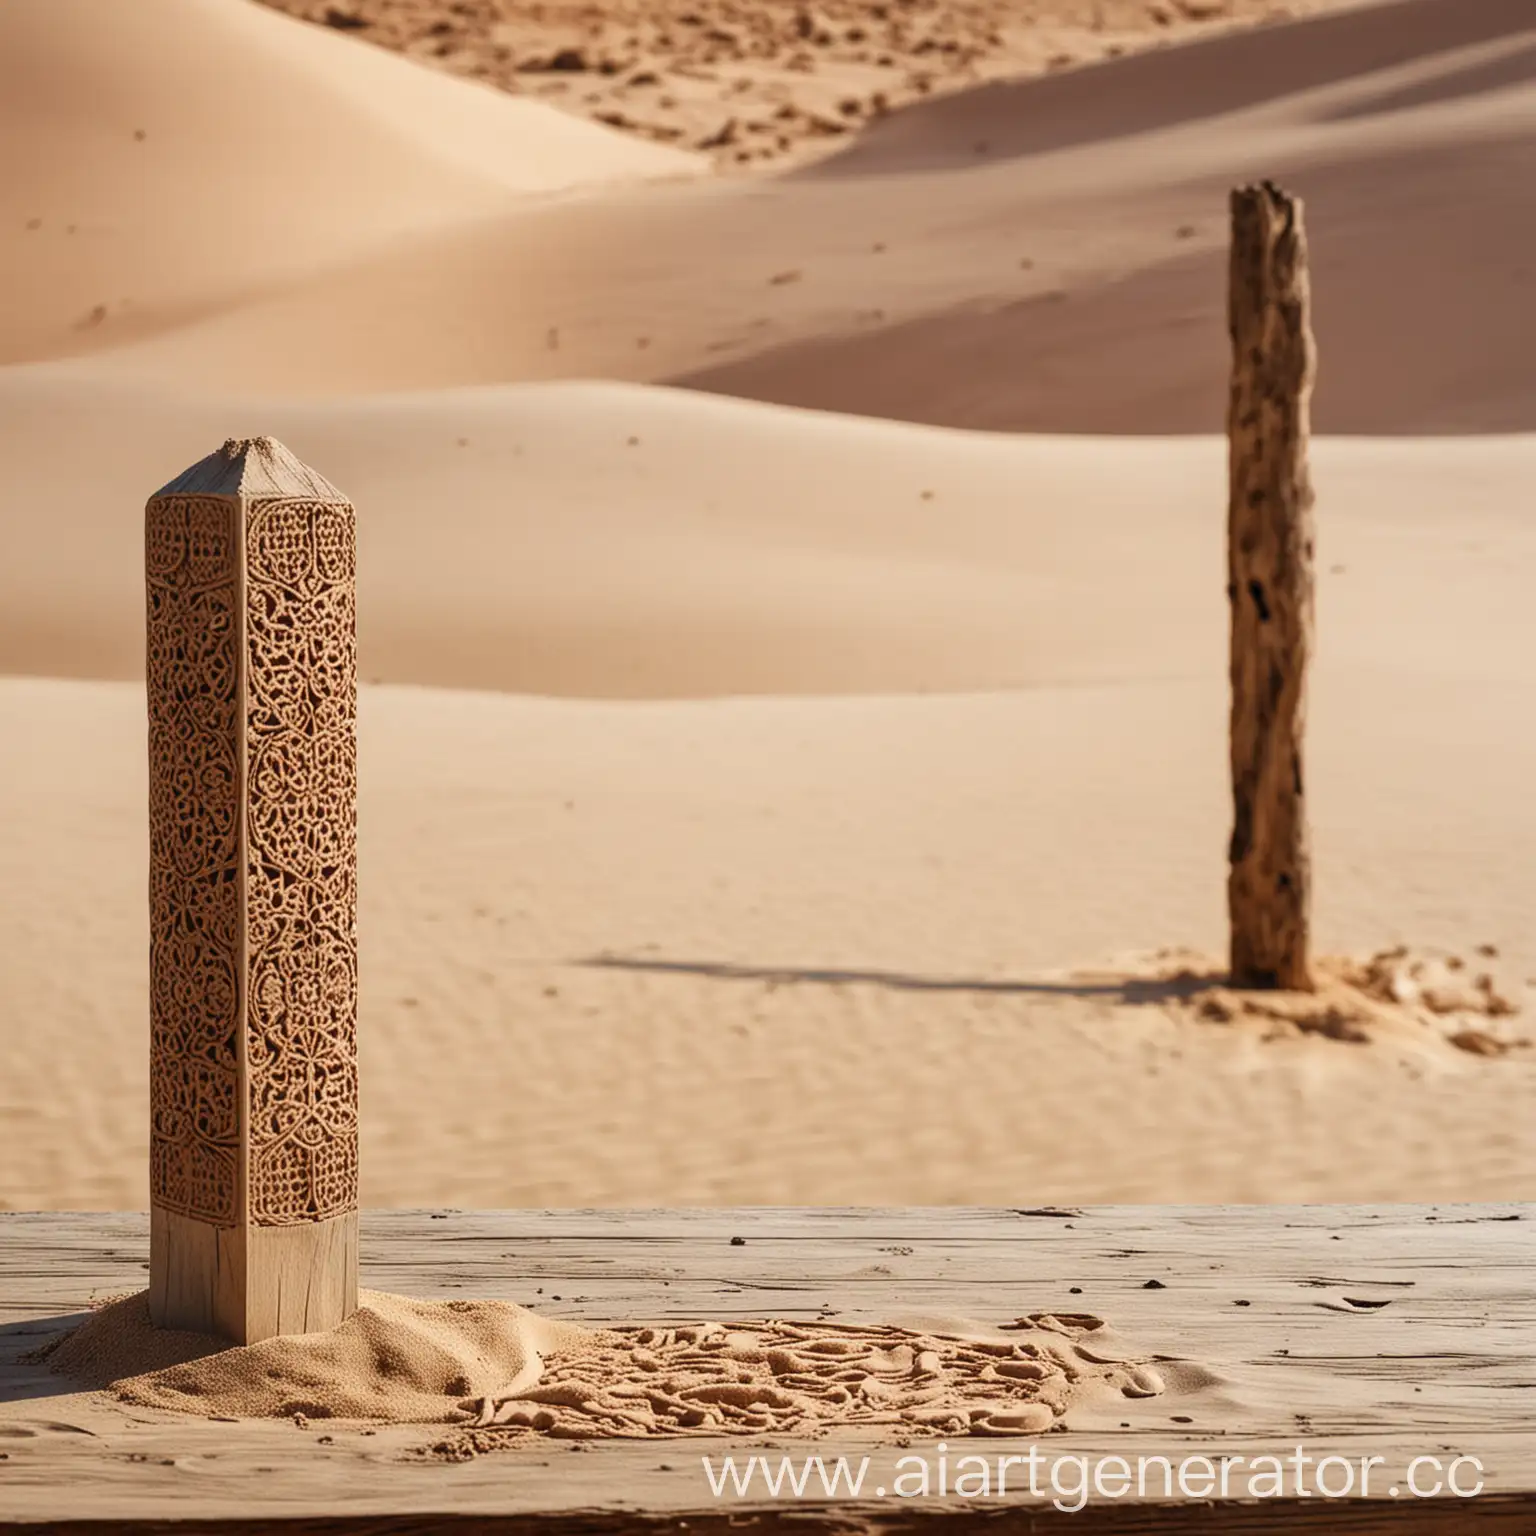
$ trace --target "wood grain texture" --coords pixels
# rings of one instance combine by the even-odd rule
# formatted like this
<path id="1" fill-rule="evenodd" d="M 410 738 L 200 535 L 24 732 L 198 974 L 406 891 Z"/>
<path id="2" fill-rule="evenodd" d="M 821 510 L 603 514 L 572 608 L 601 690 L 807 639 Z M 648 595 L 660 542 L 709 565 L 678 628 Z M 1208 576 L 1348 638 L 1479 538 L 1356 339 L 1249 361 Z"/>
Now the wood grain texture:
<path id="1" fill-rule="evenodd" d="M 224 1227 L 152 1205 L 150 1219 L 149 1307 L 157 1326 L 185 1328 L 193 1332 L 214 1333 L 233 1339 L 245 1337 L 246 1273 L 245 1228 L 238 1226 Z"/>
<path id="2" fill-rule="evenodd" d="M 358 1216 L 355 1211 L 321 1221 L 275 1227 L 222 1227 L 153 1206 L 150 1213 L 149 1305 L 151 1317 L 161 1326 L 222 1335 L 231 1340 L 255 1342 L 281 1334 L 317 1332 L 336 1327 L 356 1310 L 358 1287 Z"/>
<path id="3" fill-rule="evenodd" d="M 1229 855 L 1230 965 L 1238 985 L 1309 990 L 1310 862 L 1303 767 L 1307 669 L 1313 642 L 1313 492 L 1309 469 L 1310 403 L 1315 371 L 1306 240 L 1301 202 L 1268 183 L 1237 189 L 1232 193 L 1229 319 L 1233 359 L 1228 421 L 1230 474 L 1228 527 L 1231 703 L 1230 740 L 1234 819 Z"/>
<path id="4" fill-rule="evenodd" d="M 1289 1455 L 1301 1442 L 1313 1456 L 1380 1454 L 1395 1468 L 1422 1454 L 1478 1456 L 1487 1488 L 1479 1499 L 1095 1503 L 1073 1516 L 1032 1501 L 806 1501 L 714 1500 L 698 1455 L 759 1452 L 760 1442 L 605 1442 L 577 1455 L 560 1442 L 535 1441 L 458 1466 L 408 1459 L 435 1432 L 411 1427 L 219 1423 L 113 1406 L 17 1358 L 70 1324 L 90 1298 L 144 1285 L 147 1229 L 143 1215 L 0 1216 L 0 1487 L 0 1519 L 56 1522 L 38 1530 L 170 1530 L 169 1521 L 210 1521 L 221 1531 L 574 1532 L 623 1529 L 890 1531 L 931 1527 L 1024 1531 L 1054 1522 L 1074 1531 L 1511 1531 L 1536 1529 L 1536 1436 L 1531 1403 L 1536 1332 L 1536 1207 L 1097 1208 L 1081 1212 L 974 1209 L 364 1213 L 361 1252 L 364 1284 L 414 1295 L 509 1296 L 548 1314 L 588 1320 L 779 1317 L 903 1321 L 968 1318 L 994 1322 L 1033 1310 L 1094 1311 L 1135 1347 L 1201 1367 L 1204 1382 L 1159 1398 L 1088 1408 L 1043 1442 L 1052 1455 Z M 803 1448 L 825 1456 L 870 1454 L 876 1475 L 902 1453 L 889 1445 L 834 1436 Z"/>
<path id="5" fill-rule="evenodd" d="M 607 1536 L 656 1531 L 685 1536 L 892 1536 L 941 1530 L 948 1536 L 1032 1536 L 1040 1530 L 1093 1536 L 1188 1536 L 1188 1532 L 1241 1536 L 1290 1536 L 1296 1532 L 1332 1536 L 1527 1536 L 1532 1528 L 1530 1503 L 1519 1498 L 1490 1498 L 1454 1506 L 1424 1503 L 1409 1507 L 1371 1503 L 1309 1505 L 1286 1500 L 1272 1506 L 1215 1504 L 1090 1506 L 1077 1514 L 1017 1509 L 967 1509 L 956 1506 L 879 1510 L 856 1506 L 839 1509 L 812 1506 L 739 1512 L 691 1512 L 685 1517 L 640 1509 L 614 1513 L 576 1513 L 557 1516 L 461 1514 L 447 1511 L 418 1515 L 380 1516 L 364 1515 L 302 1520 L 260 1516 L 209 1523 L 183 1520 L 104 1522 L 73 1520 L 28 1523 L 27 1536 L 193 1536 L 193 1532 L 216 1531 L 222 1536 L 484 1536 Z"/>
<path id="6" fill-rule="evenodd" d="M 250 1226 L 245 1233 L 247 1264 L 244 1337 L 253 1341 L 280 1335 L 326 1331 L 339 1325 L 356 1310 L 358 1287 L 358 1214 L 350 1212 L 321 1221 L 280 1226 Z"/>

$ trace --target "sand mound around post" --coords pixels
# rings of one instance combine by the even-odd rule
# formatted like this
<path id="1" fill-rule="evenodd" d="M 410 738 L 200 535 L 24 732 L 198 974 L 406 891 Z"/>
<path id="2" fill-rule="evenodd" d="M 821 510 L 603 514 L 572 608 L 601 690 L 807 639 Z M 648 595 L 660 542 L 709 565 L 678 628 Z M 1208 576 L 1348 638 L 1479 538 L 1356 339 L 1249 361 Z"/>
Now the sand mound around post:
<path id="1" fill-rule="evenodd" d="M 1352 1044 L 1393 1043 L 1433 1051 L 1453 1050 L 1491 1058 L 1530 1049 L 1532 1043 L 1521 1023 L 1515 989 L 1497 975 L 1497 949 L 1484 944 L 1472 960 L 1453 953 L 1439 955 L 1398 946 L 1363 959 L 1322 957 L 1313 964 L 1314 989 L 1309 992 L 1246 989 L 1233 986 L 1213 963 L 1178 963 L 1178 951 L 1160 951 L 1148 977 L 1137 984 L 1146 995 L 1159 995 L 1173 1009 L 1212 1024 L 1256 1023 L 1264 1028 L 1266 1041 L 1318 1036 Z"/>
<path id="2" fill-rule="evenodd" d="M 51 1368 L 135 1405 L 221 1418 L 343 1419 L 459 1426 L 425 1454 L 460 1461 L 530 1436 L 581 1439 L 822 1432 L 847 1426 L 897 1434 L 1034 1435 L 1048 1430 L 1084 1395 L 1142 1398 L 1162 1393 L 1165 1380 L 1148 1361 L 1132 1357 L 1097 1316 L 1032 1314 L 990 1331 L 954 1334 L 877 1325 L 768 1321 L 596 1329 L 544 1319 L 505 1301 L 425 1301 L 363 1291 L 360 1310 L 338 1329 L 233 1348 L 209 1336 L 154 1329 L 145 1292 L 108 1304 L 51 1350 Z"/>
<path id="3" fill-rule="evenodd" d="M 229 1418 L 303 1417 L 359 1419 L 386 1422 L 445 1423 L 473 1417 L 466 1404 L 538 1379 L 542 1356 L 552 1351 L 580 1352 L 602 1336 L 577 1325 L 551 1322 L 507 1301 L 424 1301 L 365 1290 L 353 1318 L 330 1332 L 277 1338 L 238 1348 L 206 1335 L 156 1329 L 150 1322 L 146 1292 L 107 1305 L 61 1342 L 48 1358 L 51 1368 L 136 1405 Z"/>

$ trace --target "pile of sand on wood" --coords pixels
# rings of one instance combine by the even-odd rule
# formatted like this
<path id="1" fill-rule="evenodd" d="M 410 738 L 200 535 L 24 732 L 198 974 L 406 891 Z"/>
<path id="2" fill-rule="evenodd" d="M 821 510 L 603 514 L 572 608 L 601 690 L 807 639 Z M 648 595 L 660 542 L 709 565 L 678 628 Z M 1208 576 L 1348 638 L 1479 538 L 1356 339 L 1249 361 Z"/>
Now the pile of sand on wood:
<path id="1" fill-rule="evenodd" d="M 52 1369 L 133 1404 L 232 1419 L 282 1417 L 365 1419 L 386 1422 L 450 1423 L 468 1416 L 461 1404 L 537 1379 L 541 1357 L 554 1352 L 574 1353 L 594 1346 L 600 1336 L 579 1326 L 546 1320 L 511 1303 L 499 1301 L 424 1301 L 365 1290 L 357 1313 L 330 1332 L 276 1338 L 237 1348 L 214 1336 L 154 1328 L 145 1292 L 106 1305 L 60 1343 L 47 1358 Z"/>
<path id="2" fill-rule="evenodd" d="M 908 1434 L 1034 1435 L 1050 1429 L 1085 1392 L 1149 1398 L 1165 1390 L 1157 1369 L 1129 1355 L 1097 1316 L 1032 1314 L 988 1332 L 954 1335 L 890 1327 L 780 1321 L 598 1329 L 548 1320 L 504 1301 L 424 1301 L 364 1291 L 359 1311 L 338 1329 L 233 1348 L 209 1336 L 154 1329 L 145 1292 L 108 1304 L 50 1351 L 51 1368 L 132 1404 L 222 1418 L 329 1418 L 461 1426 L 457 1434 L 430 1447 L 434 1456 L 462 1460 L 532 1433 L 570 1439 L 820 1431 L 845 1425 Z"/>

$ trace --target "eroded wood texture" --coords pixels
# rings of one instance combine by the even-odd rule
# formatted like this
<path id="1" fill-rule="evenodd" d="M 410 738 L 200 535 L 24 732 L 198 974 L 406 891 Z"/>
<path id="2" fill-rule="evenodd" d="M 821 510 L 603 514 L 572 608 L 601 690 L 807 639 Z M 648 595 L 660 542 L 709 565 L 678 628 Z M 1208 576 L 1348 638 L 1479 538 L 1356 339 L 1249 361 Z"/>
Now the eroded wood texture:
<path id="1" fill-rule="evenodd" d="M 1268 183 L 1233 192 L 1229 314 L 1233 359 L 1229 408 L 1229 569 L 1231 713 L 1230 740 L 1234 819 L 1229 855 L 1230 962 L 1234 980 L 1245 986 L 1310 989 L 1309 952 L 1310 863 L 1303 765 L 1307 669 L 1313 641 L 1313 493 L 1308 462 L 1310 401 L 1315 371 L 1306 240 L 1301 202 Z"/>
<path id="2" fill-rule="evenodd" d="M 1536 1206 L 1170 1208 L 1166 1209 L 364 1213 L 363 1284 L 413 1295 L 508 1296 L 545 1313 L 591 1321 L 834 1317 L 855 1321 L 1006 1320 L 1029 1310 L 1093 1311 L 1137 1349 L 1196 1363 L 1206 1373 L 1196 1384 L 1161 1397 L 1072 1412 L 1067 1433 L 1044 1437 L 1051 1455 L 1290 1455 L 1380 1455 L 1396 1470 L 1421 1454 L 1477 1456 L 1486 1488 L 1478 1499 L 1094 1503 L 1072 1516 L 1035 1501 L 714 1499 L 698 1457 L 763 1451 L 761 1442 L 607 1442 L 582 1452 L 544 1440 L 458 1466 L 409 1460 L 433 1430 L 277 1423 L 229 1425 L 121 1408 L 77 1393 L 18 1355 L 67 1326 L 90 1297 L 144 1285 L 147 1231 L 144 1216 L 0 1216 L 0 1503 L 0 1519 L 113 1521 L 117 1530 L 154 1530 L 158 1521 L 197 1519 L 255 1534 L 284 1519 L 335 1532 L 680 1530 L 823 1531 L 966 1529 L 1106 1531 L 1516 1532 L 1536 1528 Z M 901 1449 L 836 1436 L 807 1447 L 775 1440 L 773 1454 L 871 1455 L 871 1483 L 889 1474 Z"/>

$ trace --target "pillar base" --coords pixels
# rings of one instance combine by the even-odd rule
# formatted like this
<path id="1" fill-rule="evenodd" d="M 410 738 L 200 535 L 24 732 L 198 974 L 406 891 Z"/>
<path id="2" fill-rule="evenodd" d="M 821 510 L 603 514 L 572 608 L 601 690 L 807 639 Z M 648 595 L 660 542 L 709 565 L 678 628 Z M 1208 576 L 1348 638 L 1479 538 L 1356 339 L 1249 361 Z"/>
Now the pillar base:
<path id="1" fill-rule="evenodd" d="M 280 1335 L 321 1332 L 337 1327 L 357 1310 L 358 1220 L 356 1211 L 318 1222 L 276 1226 L 219 1227 L 152 1205 L 149 1302 L 152 1323 L 159 1327 L 219 1335 L 241 1345 Z"/>

